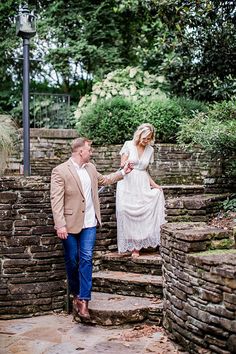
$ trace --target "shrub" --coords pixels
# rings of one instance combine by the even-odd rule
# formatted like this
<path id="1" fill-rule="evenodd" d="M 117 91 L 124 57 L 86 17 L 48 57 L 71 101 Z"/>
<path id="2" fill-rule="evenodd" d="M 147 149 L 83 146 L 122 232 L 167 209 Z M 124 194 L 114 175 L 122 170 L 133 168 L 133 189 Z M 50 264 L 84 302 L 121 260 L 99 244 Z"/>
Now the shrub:
<path id="1" fill-rule="evenodd" d="M 111 144 L 122 143 L 126 140 L 131 138 L 135 129 L 140 122 L 139 117 L 136 117 L 134 107 L 132 102 L 121 97 L 116 97 L 112 99 L 99 101 L 96 105 L 94 104 L 89 105 L 77 124 L 79 135 L 88 137 L 88 138 L 92 139 L 95 144 L 102 144 L 106 143 Z"/>
<path id="2" fill-rule="evenodd" d="M 179 104 L 183 111 L 185 116 L 189 118 L 192 117 L 196 116 L 197 113 L 202 112 L 207 112 L 208 108 L 208 104 L 207 106 L 204 102 L 196 100 L 183 97 L 177 97 L 173 99 Z"/>
<path id="3" fill-rule="evenodd" d="M 106 75 L 103 81 L 95 83 L 92 88 L 92 92 L 82 97 L 79 102 L 77 109 L 75 112 L 75 117 L 78 121 L 89 105 L 99 102 L 97 101 L 110 99 L 116 97 L 123 97 L 134 101 L 138 101 L 144 97 L 154 97 L 165 98 L 166 96 L 161 90 L 162 86 L 165 81 L 164 77 L 154 75 L 150 74 L 146 71 L 144 71 L 139 67 L 127 67 L 124 69 L 118 69 Z"/>
<path id="4" fill-rule="evenodd" d="M 1 125 L 0 134 L 0 174 L 1 176 L 4 172 L 7 166 L 7 162 L 8 158 L 12 151 L 17 134 L 16 127 L 15 125 L 9 116 L 4 115 L 0 115 L 0 127 Z"/>
<path id="5" fill-rule="evenodd" d="M 180 144 L 189 145 L 197 144 L 202 146 L 207 151 L 211 153 L 225 156 L 229 156 L 236 152 L 236 101 L 231 101 L 227 102 L 223 101 L 222 103 L 218 103 L 210 106 L 208 112 L 204 113 L 199 113 L 191 120 L 184 119 L 181 124 L 181 128 L 178 134 L 177 140 Z"/>
<path id="6" fill-rule="evenodd" d="M 123 97 L 118 96 L 108 100 L 101 100 L 94 104 L 90 104 L 86 109 L 77 124 L 77 128 L 80 135 L 87 136 L 92 139 L 95 144 L 114 143 L 123 143 L 126 139 L 131 139 L 135 130 L 139 124 L 146 122 L 154 125 L 156 132 L 156 140 L 159 142 L 175 142 L 177 133 L 180 128 L 180 124 L 186 113 L 179 104 L 178 100 L 172 99 L 143 98 L 136 101 L 132 101 Z"/>
<path id="7" fill-rule="evenodd" d="M 171 143 L 176 142 L 176 135 L 179 129 L 180 122 L 182 121 L 184 114 L 183 110 L 178 103 L 174 100 L 169 99 L 163 100 L 155 100 L 157 99 L 151 100 L 145 100 L 144 106 L 145 105 L 143 112 L 143 120 L 153 124 L 155 128 L 156 132 L 156 141 L 161 142 Z"/>
<path id="8" fill-rule="evenodd" d="M 224 211 L 231 211 L 236 212 L 236 194 L 234 194 L 229 197 L 223 202 L 223 207 Z"/>
<path id="9" fill-rule="evenodd" d="M 75 114 L 76 126 L 80 135 L 85 135 L 92 139 L 95 144 L 112 143 L 122 143 L 126 140 L 131 138 L 138 125 L 145 122 L 153 124 L 156 129 L 156 137 L 158 142 L 165 142 L 174 143 L 182 121 L 185 116 L 191 117 L 198 112 L 207 110 L 205 105 L 197 101 L 184 98 L 168 98 L 160 89 L 163 82 L 164 78 L 153 75 L 137 67 L 127 67 L 127 68 L 109 73 L 102 82 L 97 83 L 93 86 L 91 94 L 82 97 Z"/>
<path id="10" fill-rule="evenodd" d="M 16 136 L 16 127 L 13 121 L 10 117 L 11 116 L 1 115 L 0 116 L 0 127 L 1 125 L 0 134 L 0 150 L 2 150 L 10 152 L 12 149 L 14 144 L 14 140 Z"/>

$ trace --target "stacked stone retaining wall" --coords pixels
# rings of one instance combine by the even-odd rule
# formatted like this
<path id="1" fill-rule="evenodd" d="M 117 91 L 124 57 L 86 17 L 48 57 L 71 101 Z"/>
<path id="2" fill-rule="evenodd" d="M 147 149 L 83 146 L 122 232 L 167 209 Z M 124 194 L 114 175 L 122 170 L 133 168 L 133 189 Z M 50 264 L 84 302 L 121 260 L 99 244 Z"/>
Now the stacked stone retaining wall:
<path id="1" fill-rule="evenodd" d="M 233 246 L 233 241 L 229 233 L 223 230 L 207 226 L 203 223 L 190 224 L 184 223 L 168 224 L 163 228 L 161 252 L 163 260 L 164 318 L 164 327 L 171 332 L 175 340 L 179 341 L 190 353 L 203 353 L 207 354 L 216 353 L 225 354 L 236 353 L 236 249 L 224 249 Z"/>
<path id="2" fill-rule="evenodd" d="M 66 284 L 66 276 L 61 242 L 55 234 L 50 203 L 50 178 L 35 176 L 26 178 L 14 176 L 16 177 L 4 177 L 0 179 L 0 237 L 1 253 L 0 265 L 1 277 L 0 300 L 0 318 L 12 318 L 43 314 L 52 311 L 62 310 L 65 306 Z M 116 223 L 114 219 L 114 191 L 108 189 L 105 194 L 101 195 L 101 212 L 104 226 L 98 230 L 94 261 L 94 270 L 98 269 L 100 262 L 100 255 L 113 248 L 116 243 Z"/>
<path id="3" fill-rule="evenodd" d="M 218 158 L 214 158 L 196 146 L 192 151 L 187 151 L 174 144 L 155 144 L 154 148 L 155 152 L 154 157 L 154 162 L 150 169 L 151 176 L 161 184 L 200 184 L 205 186 L 207 191 L 221 191 L 228 190 L 233 183 L 229 178 L 228 173 L 230 163 Z M 31 164 L 32 175 L 49 176 L 53 167 L 60 163 L 65 161 L 70 155 L 70 142 L 79 135 L 75 130 L 65 129 L 30 129 Z M 93 159 L 98 169 L 102 173 L 111 172 L 118 168 L 120 159 L 119 154 L 122 145 L 107 145 L 105 146 L 94 146 L 94 150 Z M 9 162 L 8 168 L 6 172 L 7 175 L 18 174 L 22 169 L 22 153 L 23 149 L 22 134 L 22 130 L 19 130 L 19 140 L 14 153 Z"/>

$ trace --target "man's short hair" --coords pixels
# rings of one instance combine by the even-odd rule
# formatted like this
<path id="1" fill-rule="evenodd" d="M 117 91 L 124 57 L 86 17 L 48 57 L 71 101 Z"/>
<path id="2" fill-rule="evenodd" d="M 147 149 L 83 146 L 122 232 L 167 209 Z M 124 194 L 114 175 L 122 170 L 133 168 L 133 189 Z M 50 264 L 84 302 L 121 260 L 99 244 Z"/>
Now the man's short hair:
<path id="1" fill-rule="evenodd" d="M 92 141 L 85 137 L 79 137 L 81 138 L 77 138 L 72 141 L 71 148 L 72 153 L 77 151 L 77 149 L 84 146 L 87 141 L 90 144 L 92 144 Z"/>

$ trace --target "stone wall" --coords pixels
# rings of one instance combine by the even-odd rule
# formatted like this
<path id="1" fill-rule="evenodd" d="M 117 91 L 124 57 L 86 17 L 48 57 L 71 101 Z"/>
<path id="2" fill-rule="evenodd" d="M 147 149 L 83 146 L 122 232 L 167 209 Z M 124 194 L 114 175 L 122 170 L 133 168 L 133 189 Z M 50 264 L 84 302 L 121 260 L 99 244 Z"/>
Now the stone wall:
<path id="1" fill-rule="evenodd" d="M 155 144 L 155 150 L 154 163 L 150 169 L 151 176 L 162 185 L 177 184 L 196 184 L 205 185 L 207 191 L 223 191 L 229 189 L 228 168 L 228 164 L 223 163 L 221 159 L 213 158 L 197 147 L 190 151 L 185 151 L 174 144 Z M 70 154 L 70 144 L 73 139 L 77 137 L 77 133 L 75 130 L 39 129 L 31 129 L 30 133 L 31 139 L 31 165 L 32 175 L 48 176 L 55 165 L 66 160 Z M 110 145 L 106 146 L 95 146 L 94 149 L 93 159 L 98 169 L 102 173 L 111 172 L 119 167 L 119 151 L 122 145 Z M 6 173 L 7 175 L 18 174 L 21 169 L 23 145 L 22 144 L 22 130 L 19 130 L 19 141 L 15 152 L 11 158 Z"/>
<path id="2" fill-rule="evenodd" d="M 164 327 L 171 332 L 174 338 L 191 353 L 214 353 L 227 354 L 236 352 L 236 249 L 221 250 L 225 248 L 230 248 L 233 243 L 229 233 L 223 230 L 201 224 L 172 223 L 163 227 L 161 254 L 163 259 L 164 317 Z"/>
<path id="3" fill-rule="evenodd" d="M 6 319 L 43 314 L 52 311 L 62 310 L 65 306 L 66 300 L 66 277 L 61 242 L 55 235 L 50 204 L 50 181 L 48 177 L 41 177 L 37 176 L 25 178 L 21 176 L 5 177 L 0 179 L 0 232 L 1 258 L 0 262 L 1 278 L 0 301 L 0 318 Z M 96 271 L 100 263 L 100 255 L 113 248 L 116 243 L 116 223 L 114 219 L 114 189 L 110 188 L 101 194 L 101 211 L 103 223 L 103 227 L 98 230 L 94 261 Z"/>

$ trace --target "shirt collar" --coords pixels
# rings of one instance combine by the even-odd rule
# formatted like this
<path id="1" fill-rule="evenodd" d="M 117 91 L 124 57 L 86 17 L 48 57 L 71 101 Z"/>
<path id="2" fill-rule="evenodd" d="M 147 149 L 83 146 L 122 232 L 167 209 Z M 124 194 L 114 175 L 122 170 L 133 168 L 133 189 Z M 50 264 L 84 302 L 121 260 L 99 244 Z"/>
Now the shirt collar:
<path id="1" fill-rule="evenodd" d="M 77 163 L 74 161 L 72 157 L 70 157 L 70 161 L 72 162 L 75 167 L 75 168 L 80 169 L 81 169 L 85 168 L 86 164 L 85 162 L 81 167 L 78 163 Z"/>

